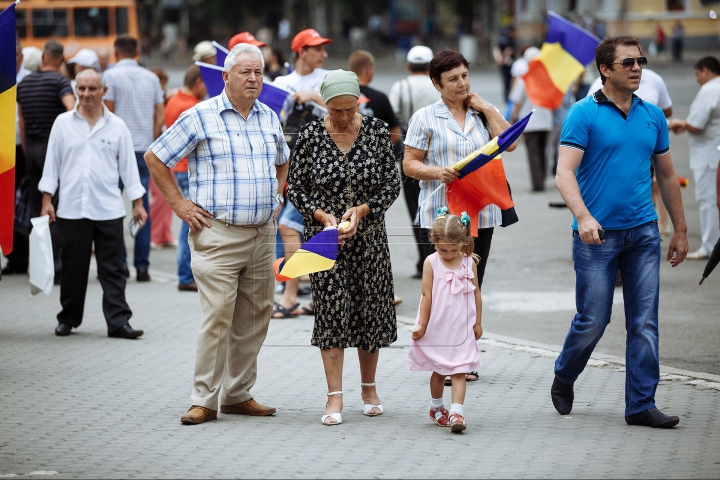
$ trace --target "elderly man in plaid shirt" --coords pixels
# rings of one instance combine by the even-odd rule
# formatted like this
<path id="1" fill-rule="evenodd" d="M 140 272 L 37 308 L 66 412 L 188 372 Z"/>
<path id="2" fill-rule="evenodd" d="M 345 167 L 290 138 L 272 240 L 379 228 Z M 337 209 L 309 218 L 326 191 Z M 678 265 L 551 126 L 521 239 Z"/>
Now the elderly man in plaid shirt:
<path id="1" fill-rule="evenodd" d="M 258 404 L 249 392 L 257 377 L 257 355 L 266 335 L 272 310 L 274 283 L 272 272 L 278 214 L 288 170 L 289 153 L 277 115 L 257 99 L 262 88 L 264 63 L 261 51 L 251 44 L 238 44 L 226 57 L 223 74 L 225 88 L 222 94 L 187 110 L 145 153 L 145 159 L 155 182 L 177 215 L 188 224 L 193 272 L 197 283 L 202 309 L 190 410 L 180 418 L 183 424 L 197 424 L 217 418 L 218 396 L 222 387 L 221 411 L 228 414 L 271 415 L 276 409 Z M 170 169 L 186 155 L 188 162 L 190 199 L 184 199 L 173 180 Z"/>

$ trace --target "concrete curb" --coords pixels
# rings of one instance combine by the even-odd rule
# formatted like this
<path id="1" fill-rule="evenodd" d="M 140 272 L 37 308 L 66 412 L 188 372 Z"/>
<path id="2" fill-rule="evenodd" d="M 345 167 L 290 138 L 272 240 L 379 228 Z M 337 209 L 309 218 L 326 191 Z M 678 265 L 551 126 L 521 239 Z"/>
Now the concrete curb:
<path id="1" fill-rule="evenodd" d="M 560 345 L 551 345 L 534 342 L 523 339 L 496 334 L 484 331 L 482 339 L 478 342 L 485 344 L 518 351 L 523 351 L 552 358 L 556 358 L 562 349 Z M 680 382 L 702 388 L 710 388 L 720 391 L 720 376 L 707 373 L 691 371 L 660 365 L 661 382 Z M 611 366 L 625 368 L 625 358 L 594 352 L 587 366 L 596 367 L 606 367 Z M 398 322 L 410 328 L 415 324 L 415 318 L 397 316 Z"/>

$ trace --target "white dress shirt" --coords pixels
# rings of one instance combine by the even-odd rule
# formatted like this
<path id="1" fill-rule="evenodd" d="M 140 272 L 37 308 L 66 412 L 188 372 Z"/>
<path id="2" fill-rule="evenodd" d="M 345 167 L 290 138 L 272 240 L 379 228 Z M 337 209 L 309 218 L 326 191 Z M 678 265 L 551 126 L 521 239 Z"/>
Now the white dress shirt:
<path id="1" fill-rule="evenodd" d="M 702 131 L 698 133 L 688 132 L 688 139 L 690 158 L 690 168 L 694 170 L 717 169 L 719 156 L 715 148 L 720 136 L 720 75 L 706 82 L 700 89 L 690 107 L 690 111 L 686 121 L 691 126 Z"/>
<path id="2" fill-rule="evenodd" d="M 146 190 L 141 184 L 130 132 L 122 120 L 103 106 L 103 115 L 91 130 L 88 122 L 75 109 L 57 116 L 51 130 L 42 178 L 38 187 L 40 191 L 54 194 L 59 184 L 60 188 L 57 217 L 67 219 L 88 219 L 97 221 L 110 220 L 124 217 L 126 213 L 119 186 L 119 179 L 123 182 L 126 194 L 131 201 L 142 197 Z"/>
<path id="3" fill-rule="evenodd" d="M 16 85 L 21 82 L 24 78 L 32 72 L 25 68 L 21 67 L 16 75 Z M 21 145 L 20 129 L 19 122 L 19 112 L 16 104 L 16 145 Z"/>

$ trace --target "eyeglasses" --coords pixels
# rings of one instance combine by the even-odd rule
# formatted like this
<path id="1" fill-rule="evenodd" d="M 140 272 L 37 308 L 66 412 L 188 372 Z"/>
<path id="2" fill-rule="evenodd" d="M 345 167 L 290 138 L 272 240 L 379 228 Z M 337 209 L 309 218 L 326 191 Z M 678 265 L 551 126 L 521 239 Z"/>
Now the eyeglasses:
<path id="1" fill-rule="evenodd" d="M 639 68 L 643 69 L 647 68 L 648 60 L 645 56 L 641 56 L 636 58 L 624 58 L 621 62 L 617 62 L 611 63 L 611 65 L 618 64 L 622 65 L 625 70 L 630 70 L 634 65 L 637 61 Z"/>

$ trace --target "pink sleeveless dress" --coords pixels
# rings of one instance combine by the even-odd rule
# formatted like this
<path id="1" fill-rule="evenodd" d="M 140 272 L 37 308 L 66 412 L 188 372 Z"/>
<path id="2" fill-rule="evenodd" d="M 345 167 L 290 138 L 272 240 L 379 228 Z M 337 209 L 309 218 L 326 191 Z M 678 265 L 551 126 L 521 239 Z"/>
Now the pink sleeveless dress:
<path id="1" fill-rule="evenodd" d="M 460 266 L 455 272 L 446 268 L 436 252 L 429 256 L 433 272 L 432 302 L 429 320 L 425 335 L 420 340 L 411 342 L 408 369 L 416 371 L 432 371 L 444 375 L 472 372 L 480 367 L 480 351 L 475 338 L 473 329 L 476 321 L 476 306 L 474 298 L 475 287 L 472 282 L 474 276 L 471 263 L 473 258 L 464 255 Z M 420 316 L 418 310 L 415 325 L 419 323 Z"/>

